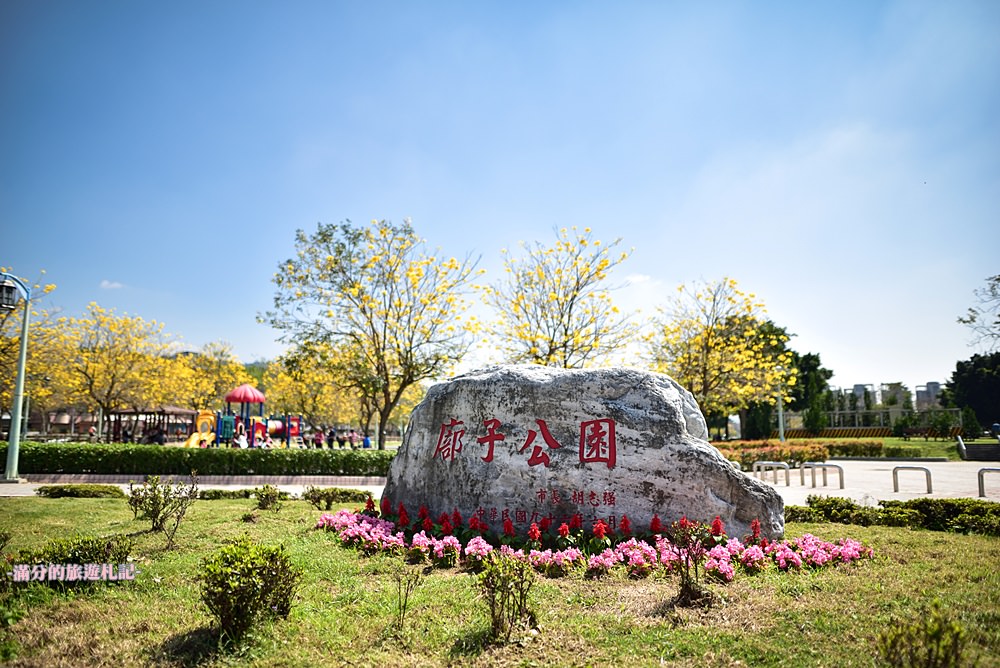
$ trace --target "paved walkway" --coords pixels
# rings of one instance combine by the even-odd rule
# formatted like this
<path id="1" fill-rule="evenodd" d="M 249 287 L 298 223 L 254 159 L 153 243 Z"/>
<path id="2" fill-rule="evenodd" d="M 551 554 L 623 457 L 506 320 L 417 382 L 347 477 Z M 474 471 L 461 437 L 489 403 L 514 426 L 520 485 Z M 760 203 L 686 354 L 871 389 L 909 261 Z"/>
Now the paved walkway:
<path id="1" fill-rule="evenodd" d="M 784 471 L 779 471 L 776 484 L 772 472 L 765 475 L 766 482 L 782 495 L 787 505 L 806 505 L 806 499 L 810 494 L 846 497 L 861 503 L 874 504 L 879 500 L 905 500 L 917 498 L 978 498 L 978 471 L 983 468 L 1000 468 L 1000 462 L 895 460 L 878 460 L 829 460 L 844 469 L 844 488 L 840 490 L 838 473 L 834 470 L 828 471 L 826 486 L 819 471 L 816 475 L 816 488 L 812 487 L 811 474 L 806 470 L 804 477 L 798 469 L 790 470 L 786 486 Z M 340 476 L 202 476 L 199 485 L 202 489 L 238 489 L 272 484 L 287 492 L 298 495 L 308 486 L 353 488 L 367 491 L 376 497 L 381 496 L 386 480 L 380 477 Z M 126 489 L 130 480 L 139 480 L 142 476 L 72 475 L 42 475 L 26 474 L 27 484 L 0 484 L 0 496 L 31 496 L 41 484 L 84 482 L 117 484 Z M 1000 472 L 987 472 L 984 478 L 986 499 L 1000 502 Z M 916 465 L 928 469 L 931 474 L 933 492 L 928 495 L 925 473 L 915 470 L 898 471 L 899 492 L 893 492 L 893 468 Z"/>

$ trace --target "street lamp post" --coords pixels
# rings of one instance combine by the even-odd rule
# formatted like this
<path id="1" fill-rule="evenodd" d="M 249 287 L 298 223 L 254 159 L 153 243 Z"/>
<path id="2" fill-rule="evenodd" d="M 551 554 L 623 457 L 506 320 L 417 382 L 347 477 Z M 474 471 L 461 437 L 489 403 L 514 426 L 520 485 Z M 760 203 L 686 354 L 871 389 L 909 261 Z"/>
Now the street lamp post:
<path id="1" fill-rule="evenodd" d="M 12 399 L 11 421 L 9 431 L 5 476 L 2 482 L 18 482 L 18 464 L 21 429 L 21 418 L 23 398 L 31 294 L 28 286 L 17 277 L 6 273 L 0 273 L 0 308 L 13 311 L 17 306 L 18 289 L 24 296 L 24 306 L 16 381 Z"/>
<path id="2" fill-rule="evenodd" d="M 779 373 L 778 394 L 777 398 L 778 420 L 778 433 L 780 442 L 784 442 L 785 440 L 784 420 L 783 409 L 783 385 L 780 374 L 784 372 L 783 366 L 777 366 L 776 369 Z"/>
<path id="3" fill-rule="evenodd" d="M 784 443 L 785 439 L 784 421 L 783 410 L 783 399 L 781 390 L 779 388 L 778 401 L 778 423 L 779 441 Z"/>

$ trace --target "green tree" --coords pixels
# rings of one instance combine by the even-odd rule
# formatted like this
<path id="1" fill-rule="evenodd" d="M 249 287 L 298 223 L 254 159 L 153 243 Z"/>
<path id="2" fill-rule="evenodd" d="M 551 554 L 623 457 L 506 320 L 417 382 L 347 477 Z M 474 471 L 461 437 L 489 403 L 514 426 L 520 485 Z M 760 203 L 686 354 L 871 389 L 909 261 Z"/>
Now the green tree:
<path id="1" fill-rule="evenodd" d="M 946 386 L 945 401 L 951 406 L 961 408 L 970 407 L 975 413 L 977 421 L 980 425 L 990 425 L 1000 420 L 1000 351 L 984 355 L 976 354 L 971 359 L 957 362 L 956 368 Z"/>
<path id="2" fill-rule="evenodd" d="M 371 397 L 379 416 L 378 447 L 385 448 L 385 428 L 405 390 L 421 380 L 443 376 L 469 348 L 468 330 L 476 325 L 464 315 L 468 306 L 464 297 L 469 287 L 477 262 L 468 257 L 461 260 L 430 255 L 408 220 L 399 226 L 386 221 L 374 221 L 367 226 L 320 224 L 312 234 L 296 231 L 295 256 L 280 265 L 274 279 L 277 288 L 273 308 L 260 318 L 283 332 L 282 341 L 307 348 L 319 344 L 348 345 L 363 361 L 351 367 L 359 376 L 345 380 L 371 384 Z"/>
<path id="3" fill-rule="evenodd" d="M 774 403 L 780 387 L 786 399 L 796 381 L 796 372 L 791 363 L 791 356 L 784 347 L 788 337 L 765 318 L 764 306 L 753 293 L 740 292 L 736 280 L 725 278 L 718 282 L 679 287 L 677 295 L 655 323 L 655 331 L 649 339 L 651 362 L 655 370 L 667 373 L 694 395 L 707 418 L 729 415 L 756 402 Z"/>
<path id="4" fill-rule="evenodd" d="M 819 354 L 811 353 L 800 355 L 793 351 L 792 356 L 793 364 L 797 371 L 797 381 L 791 392 L 792 399 L 789 405 L 789 409 L 802 413 L 804 427 L 811 435 L 817 435 L 828 423 L 826 413 L 828 382 L 833 375 L 832 371 L 823 367 Z"/>
<path id="5" fill-rule="evenodd" d="M 548 247 L 537 242 L 532 245 L 521 244 L 523 256 L 516 257 L 505 252 L 506 277 L 485 288 L 485 298 L 500 318 L 491 328 L 510 362 L 527 362 L 566 368 L 584 367 L 622 349 L 636 334 L 634 327 L 612 302 L 607 284 L 609 271 L 629 257 L 630 251 L 617 251 L 621 238 L 606 245 L 594 238 L 589 227 L 581 234 L 573 227 L 560 229 L 555 246 Z"/>
<path id="6" fill-rule="evenodd" d="M 987 278 L 985 287 L 974 290 L 977 301 L 977 305 L 970 307 L 965 316 L 958 317 L 958 322 L 967 326 L 971 329 L 974 337 L 973 344 L 983 344 L 990 352 L 1000 345 L 1000 275 L 995 275 Z"/>

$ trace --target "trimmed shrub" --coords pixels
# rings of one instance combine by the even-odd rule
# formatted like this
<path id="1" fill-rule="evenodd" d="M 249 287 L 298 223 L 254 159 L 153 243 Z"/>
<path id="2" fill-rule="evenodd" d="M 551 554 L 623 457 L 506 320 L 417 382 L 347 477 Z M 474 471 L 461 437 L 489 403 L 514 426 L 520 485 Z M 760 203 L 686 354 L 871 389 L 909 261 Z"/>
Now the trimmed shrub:
<path id="1" fill-rule="evenodd" d="M 530 605 L 529 594 L 534 582 L 534 572 L 530 563 L 493 551 L 485 558 L 483 571 L 478 577 L 478 583 L 481 596 L 487 606 L 490 622 L 490 640 L 499 643 L 508 643 L 514 630 L 526 630 L 535 624 L 535 615 Z"/>
<path id="2" fill-rule="evenodd" d="M 796 466 L 807 461 L 824 461 L 829 458 L 826 447 L 818 444 L 792 445 L 787 443 L 783 445 L 773 444 L 757 447 L 744 447 L 730 448 L 728 443 L 718 449 L 726 458 L 740 463 L 742 469 L 751 471 L 754 461 L 778 461 L 785 462 L 792 466 Z"/>
<path id="3" fill-rule="evenodd" d="M 221 500 L 250 499 L 253 489 L 240 489 L 236 490 L 224 489 L 203 489 L 199 491 L 199 500 Z"/>
<path id="4" fill-rule="evenodd" d="M 136 519 L 141 518 L 151 520 L 151 530 L 163 532 L 167 538 L 167 549 L 172 547 L 175 534 L 188 508 L 198 498 L 197 477 L 196 472 L 191 472 L 191 484 L 178 483 L 171 485 L 171 480 L 161 483 L 159 476 L 149 476 L 145 483 L 137 487 L 133 483 L 129 483 L 128 503 Z"/>
<path id="5" fill-rule="evenodd" d="M 84 484 L 61 484 L 40 486 L 35 491 L 36 495 L 48 498 L 116 498 L 123 499 L 127 496 L 118 485 L 82 483 Z"/>
<path id="6" fill-rule="evenodd" d="M 310 503 L 318 510 L 331 510 L 334 504 L 345 503 L 363 503 L 367 501 L 369 493 L 361 490 L 342 488 L 318 488 L 310 485 L 302 494 L 302 498 Z"/>
<path id="7" fill-rule="evenodd" d="M 882 441 L 862 441 L 849 441 L 827 442 L 826 447 L 831 457 L 878 457 L 885 456 L 883 450 L 884 447 Z"/>
<path id="8" fill-rule="evenodd" d="M 19 472 L 28 474 L 47 473 L 65 473 L 186 475 L 193 469 L 204 475 L 320 475 L 385 476 L 396 451 L 378 450 L 251 449 L 215 448 L 190 448 L 170 446 L 122 444 L 40 443 L 26 442 L 20 445 Z M 6 443 L 0 447 L 0 465 L 6 462 Z"/>
<path id="9" fill-rule="evenodd" d="M 245 535 L 222 547 L 219 551 L 203 560 L 199 579 L 202 585 L 201 600 L 219 624 L 219 631 L 224 641 L 240 642 L 250 629 L 264 619 L 278 617 L 287 618 L 302 576 L 302 570 L 293 565 L 283 546 L 274 547 L 258 544 Z"/>
<path id="10" fill-rule="evenodd" d="M 784 507 L 785 522 L 820 522 L 824 521 L 823 516 L 819 513 L 811 508 L 804 506 L 788 505 Z"/>
<path id="11" fill-rule="evenodd" d="M 879 635 L 877 642 L 878 653 L 884 664 L 896 668 L 946 668 L 970 665 L 963 656 L 967 643 L 967 635 L 959 622 L 941 610 L 940 603 L 935 600 L 932 604 L 930 610 L 918 615 L 914 621 L 897 620 Z"/>
<path id="12" fill-rule="evenodd" d="M 930 530 L 966 533 L 974 532 L 986 535 L 1000 536 L 1000 504 L 984 500 L 964 498 L 952 499 L 932 499 L 922 498 L 905 501 L 883 501 L 879 503 L 886 509 L 905 509 L 919 514 L 919 526 Z"/>
<path id="13" fill-rule="evenodd" d="M 254 494 L 257 502 L 257 509 L 262 510 L 270 510 L 276 512 L 280 510 L 281 505 L 280 501 L 282 493 L 276 486 L 270 485 L 265 485 L 254 490 Z"/>
<path id="14" fill-rule="evenodd" d="M 880 508 L 860 506 L 849 499 L 838 497 L 824 497 L 811 495 L 806 499 L 810 509 L 823 521 L 850 524 L 890 526 L 1000 536 L 1000 504 L 983 500 L 971 499 L 914 499 L 906 501 L 880 500 Z"/>
<path id="15" fill-rule="evenodd" d="M 34 550 L 22 550 L 13 557 L 12 562 L 20 564 L 46 564 L 67 565 L 108 564 L 114 566 L 127 563 L 133 546 L 132 539 L 124 534 L 115 534 L 107 537 L 85 537 L 79 536 L 71 538 L 51 540 L 42 547 Z M 95 581 L 82 579 L 72 580 L 45 579 L 42 583 L 55 588 L 80 586 L 90 584 Z"/>
<path id="16" fill-rule="evenodd" d="M 922 448 L 919 446 L 890 445 L 885 447 L 883 452 L 885 457 L 912 458 L 920 457 L 922 453 Z"/>

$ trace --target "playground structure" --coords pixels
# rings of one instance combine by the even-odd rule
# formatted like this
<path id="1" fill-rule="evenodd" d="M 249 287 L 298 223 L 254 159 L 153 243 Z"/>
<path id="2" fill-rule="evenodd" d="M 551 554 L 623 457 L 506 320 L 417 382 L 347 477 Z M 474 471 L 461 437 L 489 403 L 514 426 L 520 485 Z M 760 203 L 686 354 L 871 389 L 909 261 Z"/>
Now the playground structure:
<path id="1" fill-rule="evenodd" d="M 242 448 L 263 446 L 271 437 L 274 447 L 287 448 L 300 437 L 302 425 L 301 416 L 270 416 L 265 418 L 263 414 L 265 395 L 247 383 L 234 389 L 225 396 L 226 406 L 225 412 L 206 410 L 199 411 L 195 420 L 195 429 L 185 443 L 185 447 L 199 447 L 204 440 L 205 447 L 227 447 L 231 444 Z M 232 403 L 240 403 L 239 413 L 233 413 Z M 257 407 L 257 415 L 252 414 L 254 405 Z"/>

